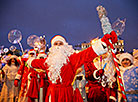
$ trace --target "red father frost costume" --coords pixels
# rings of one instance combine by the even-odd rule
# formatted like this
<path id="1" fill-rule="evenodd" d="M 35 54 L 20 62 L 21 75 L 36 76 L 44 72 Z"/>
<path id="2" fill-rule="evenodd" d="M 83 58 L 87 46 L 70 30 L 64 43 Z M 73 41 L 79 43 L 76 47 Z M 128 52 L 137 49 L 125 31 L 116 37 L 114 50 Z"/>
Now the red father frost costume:
<path id="1" fill-rule="evenodd" d="M 62 68 L 61 66 L 60 74 L 61 78 L 58 78 L 56 81 L 56 83 L 53 83 L 50 79 L 49 82 L 50 83 L 49 85 L 45 102 L 50 102 L 48 101 L 55 102 L 83 102 L 83 101 L 79 92 L 80 91 L 75 91 L 75 96 L 79 96 L 74 98 L 74 92 L 72 87 L 71 84 L 74 78 L 76 70 L 80 67 L 85 63 L 91 61 L 96 57 L 99 55 L 104 53 L 107 52 L 107 48 L 105 48 L 104 50 L 103 45 L 106 47 L 105 43 L 100 40 L 99 41 L 90 47 L 83 51 L 78 53 L 74 53 L 72 54 L 68 57 L 67 64 L 63 64 Z M 37 68 L 46 70 L 46 73 L 49 74 L 49 67 L 46 61 L 48 57 L 45 59 L 38 59 L 32 60 L 31 64 L 30 64 L 32 68 Z M 60 79 L 62 79 L 62 83 L 61 81 Z"/>

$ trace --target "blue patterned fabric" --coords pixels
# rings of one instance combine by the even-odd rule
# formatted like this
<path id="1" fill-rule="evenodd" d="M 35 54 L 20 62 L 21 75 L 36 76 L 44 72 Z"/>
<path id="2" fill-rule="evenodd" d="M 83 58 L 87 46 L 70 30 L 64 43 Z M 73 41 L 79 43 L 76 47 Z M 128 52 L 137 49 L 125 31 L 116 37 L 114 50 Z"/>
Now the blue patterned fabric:
<path id="1" fill-rule="evenodd" d="M 129 102 L 138 102 L 138 67 L 134 67 L 130 69 L 129 69 L 124 72 L 123 77 L 125 89 L 127 96 L 126 94 L 128 101 Z"/>

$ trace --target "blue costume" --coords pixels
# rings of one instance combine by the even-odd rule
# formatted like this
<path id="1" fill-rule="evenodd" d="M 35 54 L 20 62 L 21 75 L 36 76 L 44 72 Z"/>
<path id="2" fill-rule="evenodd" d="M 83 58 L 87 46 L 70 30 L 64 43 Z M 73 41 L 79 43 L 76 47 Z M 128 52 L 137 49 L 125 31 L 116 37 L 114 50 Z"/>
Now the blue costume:
<path id="1" fill-rule="evenodd" d="M 138 102 L 138 67 L 133 67 L 131 68 L 126 70 L 123 74 L 124 84 L 127 98 L 128 102 Z"/>

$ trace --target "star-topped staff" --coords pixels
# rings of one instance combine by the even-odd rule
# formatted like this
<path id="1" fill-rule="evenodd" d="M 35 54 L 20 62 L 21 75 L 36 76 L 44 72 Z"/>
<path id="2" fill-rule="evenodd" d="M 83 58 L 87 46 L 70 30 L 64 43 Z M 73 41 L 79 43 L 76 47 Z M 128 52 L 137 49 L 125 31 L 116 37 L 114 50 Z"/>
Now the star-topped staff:
<path id="1" fill-rule="evenodd" d="M 109 19 L 107 16 L 107 13 L 105 8 L 103 6 L 99 6 L 95 9 L 97 9 L 98 13 L 100 19 L 103 32 L 104 36 L 106 34 L 111 34 L 111 33 L 113 30 L 111 26 L 111 22 L 110 24 Z M 124 102 L 128 101 L 127 100 L 124 88 L 121 76 L 119 66 L 118 67 L 117 59 L 115 53 L 115 49 L 113 45 L 111 40 L 109 38 L 110 45 L 109 45 L 111 49 L 111 54 L 112 52 L 113 59 L 115 66 L 116 70 L 119 83 L 120 88 L 121 90 L 122 96 L 124 100 Z"/>

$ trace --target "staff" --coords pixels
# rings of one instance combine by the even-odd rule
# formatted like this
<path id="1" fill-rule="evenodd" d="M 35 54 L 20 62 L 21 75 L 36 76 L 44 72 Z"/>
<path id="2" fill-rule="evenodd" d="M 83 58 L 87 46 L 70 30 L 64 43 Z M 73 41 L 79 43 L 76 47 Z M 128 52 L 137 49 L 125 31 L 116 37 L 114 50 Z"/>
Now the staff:
<path id="1" fill-rule="evenodd" d="M 101 22 L 104 35 L 106 34 L 110 34 L 111 32 L 112 31 L 113 31 L 110 23 L 108 17 L 106 17 L 107 13 L 104 7 L 100 6 L 98 6 L 97 9 L 99 17 Z M 122 96 L 124 100 L 124 102 L 128 101 L 127 100 L 124 88 L 123 83 L 121 77 L 120 71 L 117 61 L 115 53 L 115 50 L 113 45 L 110 39 L 109 40 L 109 45 L 111 49 L 111 54 L 112 52 L 113 59 L 115 66 L 118 77 L 119 85 L 121 89 Z"/>

